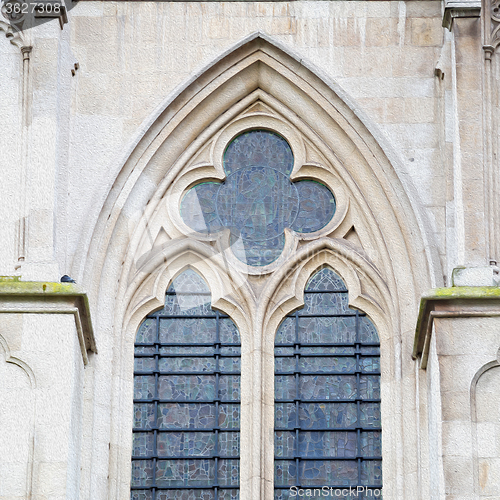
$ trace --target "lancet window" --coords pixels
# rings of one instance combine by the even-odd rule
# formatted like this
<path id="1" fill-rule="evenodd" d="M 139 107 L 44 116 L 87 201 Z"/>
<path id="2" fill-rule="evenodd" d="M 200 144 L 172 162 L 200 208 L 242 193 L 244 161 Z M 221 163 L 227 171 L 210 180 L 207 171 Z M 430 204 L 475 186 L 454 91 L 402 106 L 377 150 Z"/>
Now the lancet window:
<path id="1" fill-rule="evenodd" d="M 139 328 L 135 342 L 133 438 L 131 500 L 239 500 L 240 413 L 240 337 L 234 322 L 227 316 L 212 309 L 209 289 L 201 277 L 192 270 L 187 270 L 176 278 L 166 292 L 164 308 L 148 316 Z"/>
<path id="2" fill-rule="evenodd" d="M 304 308 L 286 317 L 279 327 L 275 340 L 275 500 L 289 499 L 301 490 L 314 488 L 330 492 L 350 486 L 357 493 L 351 498 L 380 498 L 382 482 L 381 468 L 380 351 L 378 335 L 372 323 L 366 315 L 348 307 L 348 291 L 339 276 L 325 267 L 311 278 L 305 289 Z"/>

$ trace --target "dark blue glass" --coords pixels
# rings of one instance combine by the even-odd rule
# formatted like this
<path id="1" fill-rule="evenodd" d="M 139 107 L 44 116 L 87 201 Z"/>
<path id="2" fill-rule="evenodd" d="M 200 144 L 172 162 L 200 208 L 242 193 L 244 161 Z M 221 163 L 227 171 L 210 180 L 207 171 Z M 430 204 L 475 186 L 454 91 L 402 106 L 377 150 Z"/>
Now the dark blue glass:
<path id="1" fill-rule="evenodd" d="M 335 199 L 327 187 L 317 182 L 306 180 L 292 183 L 289 176 L 293 168 L 293 153 L 286 140 L 274 133 L 263 130 L 254 130 L 238 136 L 229 144 L 224 155 L 224 169 L 227 177 L 223 183 L 209 182 L 200 183 L 189 190 L 181 201 L 181 216 L 189 227 L 200 233 L 213 234 L 225 229 L 230 230 L 230 242 L 233 252 L 240 261 L 252 266 L 262 266 L 273 262 L 281 255 L 285 243 L 284 233 L 286 228 L 302 233 L 311 233 L 324 227 L 332 218 L 335 212 Z"/>
<path id="2" fill-rule="evenodd" d="M 304 308 L 285 318 L 277 331 L 275 345 L 275 500 L 289 498 L 290 487 L 308 488 L 349 486 L 362 488 L 367 497 L 382 498 L 379 494 L 382 485 L 381 468 L 380 373 L 380 351 L 378 334 L 373 324 L 365 314 L 348 307 L 348 292 L 341 278 L 330 269 L 324 267 L 310 279 L 305 289 Z"/>
<path id="3" fill-rule="evenodd" d="M 134 408 L 131 500 L 206 499 L 239 499 L 240 413 L 240 336 L 235 324 L 230 318 L 212 309 L 210 292 L 205 282 L 195 272 L 188 270 L 178 276 L 167 291 L 163 308 L 147 317 L 140 327 L 136 337 L 134 367 Z"/>

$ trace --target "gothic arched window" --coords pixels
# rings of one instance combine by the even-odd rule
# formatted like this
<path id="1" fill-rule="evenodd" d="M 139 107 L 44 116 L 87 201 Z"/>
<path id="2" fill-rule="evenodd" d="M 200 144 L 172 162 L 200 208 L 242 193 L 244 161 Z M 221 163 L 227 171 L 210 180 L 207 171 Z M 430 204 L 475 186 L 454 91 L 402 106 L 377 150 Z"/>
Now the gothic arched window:
<path id="1" fill-rule="evenodd" d="M 341 278 L 332 271 L 324 267 L 310 279 L 305 289 L 304 308 L 286 317 L 279 327 L 275 341 L 275 500 L 281 500 L 296 496 L 299 488 L 340 488 L 351 487 L 360 494 L 351 498 L 378 498 L 382 484 L 381 465 L 380 368 L 379 338 L 374 326 L 365 314 L 348 307 L 348 292 Z"/>
<path id="2" fill-rule="evenodd" d="M 165 308 L 148 316 L 139 328 L 135 341 L 134 390 L 134 407 L 131 500 L 234 500 L 239 499 L 240 413 L 240 337 L 234 322 L 227 316 L 212 309 L 210 292 L 204 281 L 193 271 L 187 270 L 176 278 L 166 292 Z"/>

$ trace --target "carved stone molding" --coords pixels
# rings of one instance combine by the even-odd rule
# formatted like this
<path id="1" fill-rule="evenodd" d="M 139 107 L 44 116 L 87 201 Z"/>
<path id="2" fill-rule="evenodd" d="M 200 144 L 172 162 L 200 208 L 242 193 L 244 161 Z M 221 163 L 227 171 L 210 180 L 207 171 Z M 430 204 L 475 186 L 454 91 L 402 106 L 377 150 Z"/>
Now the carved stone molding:
<path id="1" fill-rule="evenodd" d="M 488 60 L 500 42 L 500 0 L 482 0 L 485 2 L 484 11 L 484 44 L 485 56 Z"/>
<path id="2" fill-rule="evenodd" d="M 450 31 L 452 31 L 454 18 L 471 18 L 480 17 L 481 9 L 481 1 L 474 1 L 462 0 L 460 1 L 449 1 L 445 2 L 445 9 L 442 26 L 446 28 Z"/>
<path id="3" fill-rule="evenodd" d="M 4 31 L 6 38 L 10 39 L 10 43 L 14 45 L 20 49 L 24 54 L 26 50 L 28 55 L 31 51 L 31 47 L 27 45 L 24 39 L 22 32 L 21 32 L 11 25 L 3 21 L 0 21 L 0 31 Z"/>

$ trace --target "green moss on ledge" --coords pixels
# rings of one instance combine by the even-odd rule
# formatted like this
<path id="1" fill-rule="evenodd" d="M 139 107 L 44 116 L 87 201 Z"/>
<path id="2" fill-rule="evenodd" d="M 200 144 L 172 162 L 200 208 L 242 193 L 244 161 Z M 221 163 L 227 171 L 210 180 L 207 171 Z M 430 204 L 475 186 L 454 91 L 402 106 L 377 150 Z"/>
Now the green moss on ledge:
<path id="1" fill-rule="evenodd" d="M 86 296 L 79 286 L 71 283 L 47 282 L 10 280 L 5 280 L 3 276 L 0 280 L 0 295 L 71 295 Z"/>
<path id="2" fill-rule="evenodd" d="M 455 299 L 477 299 L 500 298 L 500 287 L 495 286 L 475 287 L 469 286 L 471 287 L 458 287 L 436 288 L 422 295 L 422 300 L 432 300 Z"/>
<path id="3" fill-rule="evenodd" d="M 465 313 L 468 307 L 474 308 L 482 303 L 494 300 L 500 301 L 500 287 L 491 286 L 485 287 L 456 287 L 438 288 L 430 290 L 422 295 L 416 327 L 414 345 L 412 357 L 415 359 L 423 354 L 424 344 L 427 335 L 430 335 L 431 321 L 432 323 L 430 312 L 435 309 L 437 302 L 444 306 L 443 302 L 448 301 L 452 304 L 457 302 Z M 426 361 L 424 361 L 422 367 L 426 367 Z M 492 305 L 500 308 L 500 304 Z M 488 311 L 483 314 L 488 317 Z M 491 302 L 489 302 L 488 306 L 492 306 Z"/>
<path id="4" fill-rule="evenodd" d="M 82 326 L 85 345 L 81 349 L 97 352 L 93 332 L 89 302 L 87 295 L 78 285 L 71 283 L 32 281 L 21 281 L 19 276 L 1 276 L 0 281 L 0 312 L 31 313 L 51 313 L 56 314 L 69 312 L 74 313 L 77 309 Z M 83 350 L 84 360 L 87 358 Z"/>

